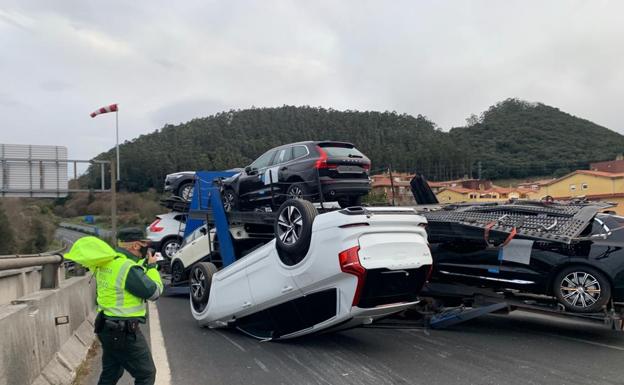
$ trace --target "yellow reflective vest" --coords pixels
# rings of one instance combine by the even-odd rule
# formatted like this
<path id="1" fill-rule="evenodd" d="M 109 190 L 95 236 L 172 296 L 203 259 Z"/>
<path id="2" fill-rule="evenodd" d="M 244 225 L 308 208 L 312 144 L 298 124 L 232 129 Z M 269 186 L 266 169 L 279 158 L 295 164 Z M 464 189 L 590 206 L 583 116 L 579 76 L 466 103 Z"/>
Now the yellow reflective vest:
<path id="1" fill-rule="evenodd" d="M 111 317 L 130 318 L 145 317 L 146 313 L 146 307 L 145 300 L 136 296 L 125 290 L 126 279 L 131 268 L 135 266 L 141 267 L 145 272 L 147 276 L 157 284 L 159 290 L 162 292 L 163 286 L 159 273 L 156 269 L 147 269 L 140 263 L 134 262 L 121 253 L 116 253 L 117 257 L 95 269 L 95 273 L 97 285 L 97 298 L 98 310 Z"/>

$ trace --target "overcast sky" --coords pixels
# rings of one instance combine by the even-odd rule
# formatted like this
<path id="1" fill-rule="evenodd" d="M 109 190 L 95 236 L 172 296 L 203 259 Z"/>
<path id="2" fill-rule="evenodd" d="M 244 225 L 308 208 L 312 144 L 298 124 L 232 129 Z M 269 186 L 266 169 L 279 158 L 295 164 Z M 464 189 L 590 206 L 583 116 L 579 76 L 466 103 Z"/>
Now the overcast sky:
<path id="1" fill-rule="evenodd" d="M 0 143 L 67 145 L 71 158 L 90 158 L 114 145 L 114 114 L 89 118 L 89 113 L 105 104 L 118 103 L 121 138 L 127 140 L 162 127 L 166 123 L 175 124 L 228 109 L 255 106 L 308 105 L 340 109 L 385 110 L 426 115 L 444 129 L 465 124 L 466 117 L 510 96 L 542 102 L 624 133 L 624 1 L 336 1 L 173 1 L 0 0 Z"/>

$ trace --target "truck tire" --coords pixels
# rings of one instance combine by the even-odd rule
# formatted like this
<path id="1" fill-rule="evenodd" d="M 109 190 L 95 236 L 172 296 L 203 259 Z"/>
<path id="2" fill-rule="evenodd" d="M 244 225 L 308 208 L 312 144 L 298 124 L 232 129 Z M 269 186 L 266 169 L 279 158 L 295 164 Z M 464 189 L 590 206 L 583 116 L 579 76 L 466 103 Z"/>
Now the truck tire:
<path id="1" fill-rule="evenodd" d="M 281 205 L 277 212 L 277 216 L 274 225 L 274 230 L 276 238 L 276 248 L 280 254 L 280 258 L 285 265 L 293 265 L 299 263 L 305 256 L 309 248 L 311 239 L 313 222 L 318 212 L 312 203 L 308 201 L 300 199 L 289 199 Z"/>

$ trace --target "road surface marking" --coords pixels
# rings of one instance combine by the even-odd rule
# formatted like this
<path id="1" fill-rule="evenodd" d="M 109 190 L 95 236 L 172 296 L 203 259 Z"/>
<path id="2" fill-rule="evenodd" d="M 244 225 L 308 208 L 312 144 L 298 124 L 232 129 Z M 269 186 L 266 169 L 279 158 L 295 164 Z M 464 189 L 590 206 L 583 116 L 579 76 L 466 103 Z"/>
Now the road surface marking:
<path id="1" fill-rule="evenodd" d="M 255 363 L 265 372 L 268 373 L 270 372 L 264 363 L 262 363 L 259 359 L 255 358 L 254 359 Z"/>
<path id="2" fill-rule="evenodd" d="M 171 385 L 171 373 L 166 351 L 164 340 L 160 324 L 157 307 L 154 302 L 149 301 L 149 323 L 151 348 L 154 362 L 157 371 L 155 385 Z"/>
<path id="3" fill-rule="evenodd" d="M 579 338 L 571 337 L 560 335 L 548 333 L 539 333 L 542 334 L 547 335 L 558 338 L 573 341 L 584 343 L 596 346 L 612 349 L 622 351 L 624 351 L 624 347 L 621 346 L 605 344 L 597 342 L 587 340 Z"/>
<path id="4" fill-rule="evenodd" d="M 231 339 L 224 334 L 218 331 L 215 331 L 216 333 L 224 338 L 239 349 L 243 352 L 247 352 L 245 348 L 242 347 L 242 346 Z"/>

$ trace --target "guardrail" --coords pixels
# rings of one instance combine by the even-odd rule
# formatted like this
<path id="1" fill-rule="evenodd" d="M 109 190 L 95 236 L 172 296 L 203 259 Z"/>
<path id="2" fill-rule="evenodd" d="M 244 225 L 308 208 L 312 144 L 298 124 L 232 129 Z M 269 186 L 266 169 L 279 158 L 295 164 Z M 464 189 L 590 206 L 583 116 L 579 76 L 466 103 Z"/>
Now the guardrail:
<path id="1" fill-rule="evenodd" d="M 113 238 L 113 233 L 109 230 L 100 229 L 100 227 L 87 225 L 77 224 L 66 222 L 62 222 L 57 226 L 67 229 L 80 232 L 105 238 Z"/>
<path id="2" fill-rule="evenodd" d="M 18 269 L 31 267 L 42 266 L 41 275 L 41 289 L 54 289 L 59 287 L 59 281 L 58 270 L 63 261 L 63 257 L 61 253 L 67 249 L 67 245 L 63 245 L 60 249 L 44 253 L 23 255 L 4 255 L 0 256 L 0 271 Z"/>

